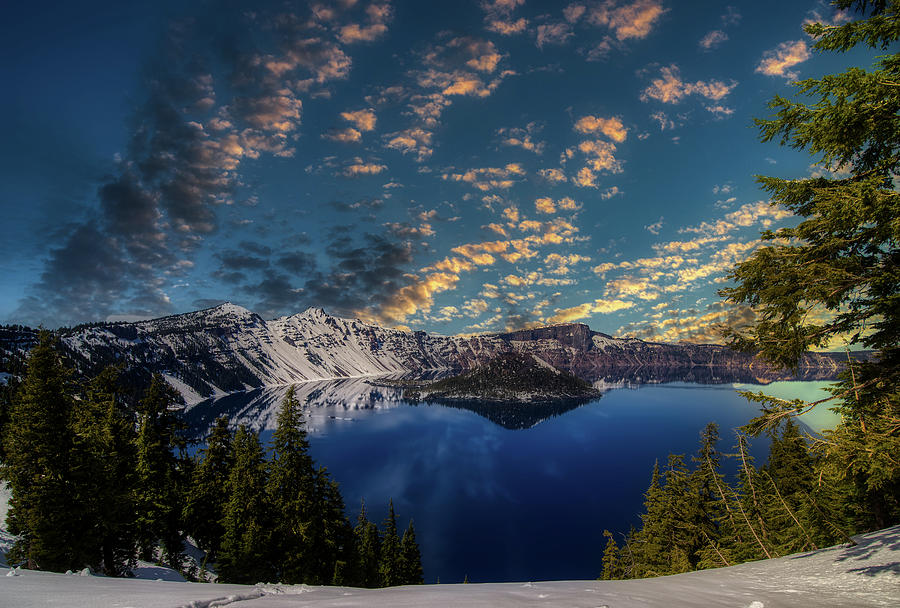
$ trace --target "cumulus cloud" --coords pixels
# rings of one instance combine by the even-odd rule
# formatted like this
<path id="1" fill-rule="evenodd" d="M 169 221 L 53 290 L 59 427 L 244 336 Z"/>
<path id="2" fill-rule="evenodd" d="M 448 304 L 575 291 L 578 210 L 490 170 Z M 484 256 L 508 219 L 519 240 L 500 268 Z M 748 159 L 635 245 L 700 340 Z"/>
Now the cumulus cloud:
<path id="1" fill-rule="evenodd" d="M 538 25 L 536 29 L 536 36 L 535 41 L 538 48 L 543 48 L 546 44 L 557 45 L 561 45 L 566 43 L 568 39 L 574 35 L 569 24 L 562 22 L 557 23 L 551 23 Z"/>
<path id="2" fill-rule="evenodd" d="M 733 80 L 728 83 L 717 80 L 686 82 L 681 77 L 679 68 L 673 64 L 672 65 L 660 67 L 660 75 L 651 81 L 650 85 L 641 93 L 640 99 L 645 102 L 652 99 L 669 104 L 676 104 L 690 96 L 699 96 L 711 101 L 719 101 L 728 96 L 738 83 Z"/>
<path id="3" fill-rule="evenodd" d="M 568 5 L 564 11 L 564 16 L 568 22 L 574 23 L 583 18 L 593 25 L 607 27 L 618 40 L 639 39 L 647 37 L 660 19 L 667 11 L 659 0 L 637 0 L 633 2 L 617 2 L 613 0 L 607 0 L 602 2 L 589 4 L 575 3 Z"/>
<path id="4" fill-rule="evenodd" d="M 624 142 L 627 137 L 628 129 L 624 127 L 623 123 L 619 117 L 604 118 L 587 115 L 582 117 L 574 123 L 574 128 L 577 132 L 585 134 L 593 134 L 599 132 L 618 143 Z"/>
<path id="5" fill-rule="evenodd" d="M 377 119 L 374 110 L 370 109 L 364 109 L 362 110 L 341 112 L 341 117 L 355 126 L 357 130 L 365 132 L 371 131 L 375 129 Z"/>
<path id="6" fill-rule="evenodd" d="M 430 158 L 433 152 L 432 143 L 432 133 L 419 127 L 415 127 L 385 135 L 385 147 L 391 149 L 397 150 L 404 154 L 414 154 L 418 162 L 422 162 Z"/>
<path id="7" fill-rule="evenodd" d="M 346 129 L 332 130 L 326 132 L 322 134 L 322 138 L 344 143 L 353 143 L 361 141 L 362 135 L 356 128 L 347 128 Z"/>
<path id="8" fill-rule="evenodd" d="M 551 168 L 543 169 L 538 171 L 538 175 L 543 179 L 552 184 L 560 183 L 564 183 L 568 180 L 565 174 L 561 169 Z"/>
<path id="9" fill-rule="evenodd" d="M 633 302 L 616 299 L 597 299 L 592 302 L 588 302 L 574 307 L 568 308 L 556 309 L 554 314 L 546 319 L 546 322 L 551 324 L 566 323 L 588 318 L 595 314 L 606 314 L 631 308 L 635 305 Z"/>
<path id="10" fill-rule="evenodd" d="M 527 20 L 524 18 L 515 18 L 512 14 L 516 8 L 524 4 L 524 0 L 483 0 L 480 5 L 485 14 L 484 19 L 486 29 L 505 36 L 512 35 L 524 32 L 527 27 Z"/>
<path id="11" fill-rule="evenodd" d="M 618 329 L 615 334 L 622 337 L 633 337 L 651 341 L 670 342 L 685 342 L 701 344 L 721 344 L 723 340 L 722 330 L 726 327 L 747 328 L 754 321 L 755 315 L 748 306 L 733 306 L 722 303 L 708 305 L 705 310 L 689 309 L 661 309 L 660 318 L 628 324 Z"/>
<path id="12" fill-rule="evenodd" d="M 451 172 L 442 174 L 441 178 L 446 181 L 462 182 L 470 185 L 481 191 L 485 191 L 500 189 L 508 189 L 527 174 L 519 163 L 509 163 L 503 167 L 488 167 L 468 169 L 462 172 Z"/>
<path id="13" fill-rule="evenodd" d="M 340 27 L 338 37 L 345 45 L 360 42 L 372 42 L 383 36 L 387 31 L 387 24 L 392 20 L 392 8 L 388 2 L 380 3 L 376 2 L 367 6 L 365 10 L 366 16 L 366 24 L 354 23 L 349 23 Z"/>
<path id="14" fill-rule="evenodd" d="M 804 40 L 783 42 L 773 49 L 765 52 L 755 71 L 770 76 L 779 76 L 789 80 L 795 80 L 799 74 L 791 68 L 809 59 L 810 53 Z"/>
<path id="15" fill-rule="evenodd" d="M 524 128 L 501 128 L 497 130 L 497 135 L 500 139 L 501 144 L 508 146 L 518 147 L 536 154 L 542 154 L 546 143 L 542 141 L 536 141 L 532 138 L 542 129 L 537 123 L 532 122 L 527 124 Z"/>
<path id="16" fill-rule="evenodd" d="M 699 46 L 705 50 L 711 50 L 718 47 L 723 43 L 729 39 L 728 34 L 721 30 L 712 30 L 702 37 L 698 43 Z"/>
<path id="17" fill-rule="evenodd" d="M 380 174 L 387 169 L 388 166 L 375 162 L 364 161 L 361 157 L 356 157 L 345 164 L 340 174 L 346 177 L 356 177 L 374 175 Z"/>

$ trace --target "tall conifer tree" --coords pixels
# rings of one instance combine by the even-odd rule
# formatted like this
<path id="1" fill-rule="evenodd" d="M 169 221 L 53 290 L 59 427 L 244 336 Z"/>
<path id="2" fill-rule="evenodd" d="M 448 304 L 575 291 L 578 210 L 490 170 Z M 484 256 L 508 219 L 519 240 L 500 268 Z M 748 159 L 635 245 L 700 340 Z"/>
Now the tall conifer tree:
<path id="1" fill-rule="evenodd" d="M 80 545 L 73 536 L 78 526 L 80 505 L 73 501 L 69 485 L 72 443 L 70 426 L 75 388 L 58 352 L 56 341 L 48 331 L 41 331 L 38 343 L 31 351 L 23 381 L 11 404 L 10 423 L 3 438 L 6 456 L 3 472 L 12 493 L 7 520 L 8 530 L 19 537 L 7 557 L 8 563 L 23 563 L 30 568 L 58 571 L 83 567 Z"/>
<path id="2" fill-rule="evenodd" d="M 225 505 L 228 500 L 226 488 L 232 463 L 234 458 L 231 432 L 228 427 L 229 421 L 227 416 L 220 416 L 216 420 L 207 440 L 206 446 L 199 451 L 197 464 L 194 469 L 185 499 L 183 518 L 186 530 L 206 553 L 208 558 L 215 561 L 223 533 L 222 522 Z"/>
<path id="3" fill-rule="evenodd" d="M 221 582 L 252 584 L 277 580 L 279 576 L 273 562 L 278 558 L 273 528 L 273 513 L 269 506 L 267 492 L 267 476 L 265 454 L 256 434 L 242 425 L 236 431 L 233 441 L 233 463 L 230 467 L 226 486 L 227 497 L 221 522 L 223 532 L 217 566 Z"/>
<path id="4" fill-rule="evenodd" d="M 280 581 L 287 583 L 311 582 L 318 574 L 315 567 L 316 558 L 310 551 L 320 522 L 313 523 L 311 519 L 316 508 L 317 481 L 312 459 L 309 455 L 309 444 L 304 426 L 302 406 L 297 399 L 292 385 L 283 399 L 272 444 L 273 450 L 268 486 L 269 501 L 278 517 L 273 531 L 278 544 L 277 550 Z"/>

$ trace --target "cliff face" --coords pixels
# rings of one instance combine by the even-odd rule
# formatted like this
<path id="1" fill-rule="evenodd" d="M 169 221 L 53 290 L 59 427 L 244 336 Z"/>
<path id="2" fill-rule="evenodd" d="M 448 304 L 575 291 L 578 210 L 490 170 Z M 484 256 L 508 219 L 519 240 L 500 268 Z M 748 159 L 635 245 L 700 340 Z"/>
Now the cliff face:
<path id="1" fill-rule="evenodd" d="M 463 371 L 485 363 L 504 352 L 531 353 L 550 364 L 592 382 L 599 379 L 612 382 L 632 378 L 638 381 L 668 379 L 719 382 L 726 376 L 749 382 L 791 378 L 790 373 L 774 370 L 750 355 L 713 345 L 665 344 L 614 338 L 592 330 L 584 324 L 566 324 L 499 334 L 467 337 L 434 335 L 383 328 L 352 319 L 336 318 L 315 307 L 298 314 L 268 321 L 239 306 L 225 304 L 215 308 L 136 323 L 95 324 L 58 332 L 64 345 L 80 370 L 90 374 L 111 363 L 123 363 L 138 374 L 163 373 L 189 401 L 227 392 L 313 380 L 387 374 L 419 374 L 433 370 Z M 801 364 L 799 379 L 833 379 L 846 355 L 808 354 Z M 0 352 L 23 351 L 34 338 L 34 331 L 18 329 L 0 333 Z"/>

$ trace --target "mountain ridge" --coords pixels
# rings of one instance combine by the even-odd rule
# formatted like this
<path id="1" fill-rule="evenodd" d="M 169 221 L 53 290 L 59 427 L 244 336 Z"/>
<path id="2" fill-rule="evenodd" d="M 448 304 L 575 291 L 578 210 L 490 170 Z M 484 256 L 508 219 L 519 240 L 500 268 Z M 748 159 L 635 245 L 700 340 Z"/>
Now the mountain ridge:
<path id="1" fill-rule="evenodd" d="M 332 316 L 319 306 L 267 321 L 254 312 L 229 302 L 207 309 L 136 322 L 95 323 L 57 330 L 62 343 L 80 371 L 93 374 L 109 364 L 120 364 L 144 374 L 163 373 L 188 402 L 236 391 L 297 382 L 394 374 L 419 374 L 436 371 L 458 372 L 468 370 L 506 351 L 532 354 L 551 365 L 589 381 L 621 375 L 621 370 L 638 370 L 642 378 L 651 378 L 675 369 L 715 379 L 718 374 L 738 371 L 749 379 L 787 379 L 793 375 L 776 370 L 750 354 L 733 351 L 724 346 L 648 342 L 634 338 L 614 338 L 579 322 L 490 334 L 450 336 L 380 327 L 359 320 Z M 812 353 L 805 356 L 799 367 L 801 379 L 832 379 L 842 366 L 844 354 Z M 33 329 L 7 325 L 0 333 L 0 361 L 7 362 L 37 335 Z"/>

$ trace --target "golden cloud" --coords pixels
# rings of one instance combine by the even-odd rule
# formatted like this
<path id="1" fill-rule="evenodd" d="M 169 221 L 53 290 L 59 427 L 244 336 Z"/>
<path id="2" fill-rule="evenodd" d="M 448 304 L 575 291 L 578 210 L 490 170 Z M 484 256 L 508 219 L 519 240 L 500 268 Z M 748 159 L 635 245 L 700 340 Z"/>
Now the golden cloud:
<path id="1" fill-rule="evenodd" d="M 594 314 L 604 314 L 632 308 L 635 303 L 616 299 L 610 300 L 598 299 L 593 302 L 586 303 L 570 308 L 556 309 L 554 315 L 544 321 L 551 324 L 566 323 L 590 317 Z"/>
<path id="2" fill-rule="evenodd" d="M 660 67 L 660 77 L 652 80 L 650 85 L 641 93 L 640 100 L 647 102 L 650 98 L 669 104 L 676 104 L 688 96 L 697 95 L 713 101 L 717 101 L 723 99 L 739 84 L 733 80 L 729 83 L 716 80 L 688 82 L 682 81 L 679 68 L 673 64 L 672 65 Z"/>
<path id="3" fill-rule="evenodd" d="M 361 132 L 354 128 L 346 128 L 346 129 L 330 131 L 323 134 L 321 137 L 330 140 L 345 143 L 350 143 L 359 142 L 362 137 Z"/>
<path id="4" fill-rule="evenodd" d="M 613 0 L 607 0 L 591 9 L 587 14 L 588 21 L 596 25 L 605 26 L 612 30 L 619 41 L 632 38 L 639 39 L 648 36 L 654 25 L 666 11 L 658 0 L 638 0 L 618 6 Z M 566 16 L 573 16 L 577 13 L 577 9 Z"/>
<path id="5" fill-rule="evenodd" d="M 593 134 L 599 132 L 618 143 L 624 142 L 627 136 L 628 129 L 624 127 L 621 119 L 617 117 L 605 118 L 586 115 L 575 122 L 574 129 L 582 134 Z"/>
<path id="6" fill-rule="evenodd" d="M 795 71 L 791 71 L 791 68 L 809 59 L 810 53 L 804 40 L 783 42 L 774 49 L 765 52 L 755 71 L 770 76 L 780 76 L 791 80 L 796 79 L 798 75 Z"/>
<path id="7" fill-rule="evenodd" d="M 359 131 L 371 131 L 375 129 L 376 123 L 376 116 L 374 111 L 370 109 L 364 109 L 350 112 L 343 112 L 340 114 L 342 118 L 354 124 Z"/>

